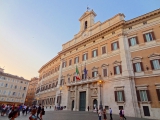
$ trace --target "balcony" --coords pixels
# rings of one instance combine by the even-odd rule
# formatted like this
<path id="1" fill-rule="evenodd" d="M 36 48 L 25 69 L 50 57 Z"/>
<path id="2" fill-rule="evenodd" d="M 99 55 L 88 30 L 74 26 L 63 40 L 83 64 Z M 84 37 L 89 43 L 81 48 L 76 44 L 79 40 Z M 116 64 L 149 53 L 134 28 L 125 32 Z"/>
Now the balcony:
<path id="1" fill-rule="evenodd" d="M 70 86 L 79 85 L 88 83 L 97 82 L 98 82 L 98 80 L 102 79 L 100 75 L 98 76 L 93 78 L 89 78 L 80 80 L 72 81 L 73 82 L 69 82 L 65 85 Z"/>

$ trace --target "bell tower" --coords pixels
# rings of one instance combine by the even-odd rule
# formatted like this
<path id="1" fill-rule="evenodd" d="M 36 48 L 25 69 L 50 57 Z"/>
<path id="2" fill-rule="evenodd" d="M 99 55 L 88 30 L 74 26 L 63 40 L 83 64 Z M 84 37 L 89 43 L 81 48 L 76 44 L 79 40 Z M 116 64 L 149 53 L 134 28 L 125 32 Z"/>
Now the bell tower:
<path id="1" fill-rule="evenodd" d="M 96 15 L 96 14 L 93 10 L 89 11 L 88 10 L 80 17 L 79 22 L 80 20 L 80 31 L 82 31 L 86 30 L 86 29 L 91 27 L 94 23 L 94 19 Z"/>

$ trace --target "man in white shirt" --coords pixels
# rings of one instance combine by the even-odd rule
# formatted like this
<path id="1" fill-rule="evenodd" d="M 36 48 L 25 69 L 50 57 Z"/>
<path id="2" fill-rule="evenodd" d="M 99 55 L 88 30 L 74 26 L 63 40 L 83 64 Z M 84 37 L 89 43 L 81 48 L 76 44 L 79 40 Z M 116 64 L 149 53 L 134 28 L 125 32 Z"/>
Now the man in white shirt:
<path id="1" fill-rule="evenodd" d="M 111 108 L 109 109 L 110 115 L 110 120 L 114 120 L 112 118 L 112 109 Z"/>
<path id="2" fill-rule="evenodd" d="M 99 120 L 101 120 L 102 112 L 100 108 L 99 109 L 98 114 Z"/>

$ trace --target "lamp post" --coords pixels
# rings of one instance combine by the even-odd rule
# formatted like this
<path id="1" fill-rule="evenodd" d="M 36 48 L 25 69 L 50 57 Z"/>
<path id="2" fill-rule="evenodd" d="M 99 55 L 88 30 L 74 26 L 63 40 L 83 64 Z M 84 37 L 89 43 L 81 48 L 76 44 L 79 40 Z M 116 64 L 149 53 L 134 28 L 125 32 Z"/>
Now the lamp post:
<path id="1" fill-rule="evenodd" d="M 60 106 L 61 102 L 61 93 L 62 87 L 60 86 L 59 90 L 60 88 L 60 94 L 59 105 L 60 110 L 61 108 Z"/>
<path id="2" fill-rule="evenodd" d="M 102 84 L 102 80 L 97 81 L 99 82 L 100 92 L 100 103 L 99 107 L 102 111 L 103 106 L 102 105 L 102 99 L 101 90 Z"/>

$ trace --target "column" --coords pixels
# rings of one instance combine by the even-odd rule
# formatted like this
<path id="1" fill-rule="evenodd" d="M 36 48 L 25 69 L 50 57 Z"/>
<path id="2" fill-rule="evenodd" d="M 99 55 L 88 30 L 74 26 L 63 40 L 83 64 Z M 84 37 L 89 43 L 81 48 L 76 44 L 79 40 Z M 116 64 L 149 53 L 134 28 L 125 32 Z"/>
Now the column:
<path id="1" fill-rule="evenodd" d="M 77 102 L 78 98 L 77 100 L 78 94 L 77 86 L 75 86 L 75 94 L 73 95 L 75 95 L 74 99 L 75 97 L 74 102 L 74 111 L 78 111 L 77 108 L 78 100 Z"/>
<path id="2" fill-rule="evenodd" d="M 71 95 L 70 97 L 71 92 L 70 91 L 70 87 L 68 87 L 68 95 L 67 100 L 67 104 L 66 108 L 67 106 L 67 110 L 71 110 L 71 103 L 72 101 L 70 99 Z"/>
<path id="3" fill-rule="evenodd" d="M 129 49 L 128 41 L 127 36 L 123 33 L 119 35 L 119 41 L 120 51 L 120 55 L 122 63 L 121 66 L 122 64 L 122 75 L 125 76 L 133 76 L 133 71 L 131 61 L 131 55 Z"/>
<path id="4" fill-rule="evenodd" d="M 100 90 L 99 83 L 97 83 L 98 93 L 98 97 L 97 106 L 99 110 L 100 102 Z"/>
<path id="5" fill-rule="evenodd" d="M 61 59 L 61 61 L 59 71 L 58 83 L 57 88 L 61 87 L 60 86 L 62 73 L 62 65 L 63 59 Z"/>
<path id="6" fill-rule="evenodd" d="M 92 102 L 90 100 L 90 88 L 89 84 L 87 84 L 86 97 L 86 111 L 88 111 L 88 105 L 90 109 L 91 111 L 91 104 Z"/>

